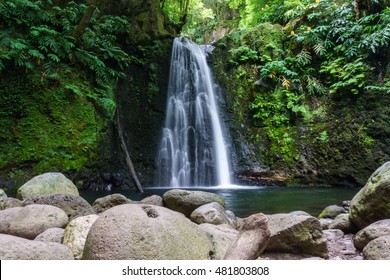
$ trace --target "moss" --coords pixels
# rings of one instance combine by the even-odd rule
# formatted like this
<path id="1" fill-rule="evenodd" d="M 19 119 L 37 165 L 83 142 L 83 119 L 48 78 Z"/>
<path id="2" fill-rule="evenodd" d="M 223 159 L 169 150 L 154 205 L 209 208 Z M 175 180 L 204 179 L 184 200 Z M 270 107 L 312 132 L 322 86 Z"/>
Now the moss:
<path id="1" fill-rule="evenodd" d="M 343 185 L 363 185 L 377 165 L 390 159 L 390 135 L 390 117 L 388 104 L 390 96 L 367 93 L 357 96 L 350 94 L 290 96 L 258 76 L 257 67 L 263 63 L 261 55 L 277 56 L 284 50 L 283 43 L 285 36 L 279 26 L 266 24 L 259 27 L 235 33 L 217 42 L 213 57 L 214 74 L 218 82 L 226 91 L 227 109 L 232 116 L 231 134 L 246 144 L 244 150 L 241 143 L 235 145 L 237 157 L 236 174 L 250 174 L 256 170 L 267 170 L 287 178 L 289 183 L 300 184 Z M 258 51 L 261 59 L 230 62 L 232 48 L 237 49 L 242 43 Z M 301 106 L 299 114 L 287 107 L 289 103 Z M 302 103 L 293 103 L 297 99 Z M 266 48 L 271 45 L 277 48 Z"/>
<path id="2" fill-rule="evenodd" d="M 95 160 L 102 131 L 107 123 L 100 118 L 95 106 L 87 96 L 92 94 L 92 87 L 86 87 L 85 82 L 75 74 L 62 79 L 60 83 L 52 84 L 46 80 L 42 81 L 33 76 L 11 76 L 0 80 L 1 111 L 2 117 L 0 124 L 0 129 L 2 136 L 0 147 L 0 170 L 8 171 L 10 177 L 18 175 L 15 170 L 29 167 L 32 173 L 40 173 L 50 171 L 65 171 L 78 170 L 90 164 Z M 87 91 L 83 94 L 78 96 L 64 86 L 70 84 L 77 86 Z"/>

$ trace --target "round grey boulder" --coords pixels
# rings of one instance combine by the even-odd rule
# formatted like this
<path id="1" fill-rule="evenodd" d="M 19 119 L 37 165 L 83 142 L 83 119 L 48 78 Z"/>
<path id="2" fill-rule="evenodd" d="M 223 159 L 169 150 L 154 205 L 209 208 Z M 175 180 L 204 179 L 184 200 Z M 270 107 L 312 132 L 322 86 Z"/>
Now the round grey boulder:
<path id="1" fill-rule="evenodd" d="M 29 205 L 24 207 L 18 207 L 10 208 L 0 211 L 0 233 L 18 236 L 29 239 L 33 239 L 41 233 L 50 228 L 57 227 L 65 227 L 69 220 L 67 214 L 62 210 L 57 207 L 49 205 Z"/>
<path id="2" fill-rule="evenodd" d="M 238 225 L 235 217 L 230 217 L 225 211 L 223 206 L 216 202 L 211 202 L 211 203 L 203 205 L 194 210 L 191 215 L 190 219 L 197 224 L 208 223 L 216 225 L 223 224 L 228 224 L 234 228 Z"/>
<path id="3" fill-rule="evenodd" d="M 184 214 L 186 217 L 190 217 L 191 213 L 196 209 L 201 206 L 213 202 L 217 202 L 225 208 L 225 203 L 224 199 L 220 196 L 216 194 L 208 192 L 200 191 L 190 191 L 179 189 L 174 189 L 169 191 L 168 191 L 163 194 L 163 201 L 165 206 L 170 209 Z"/>
<path id="4" fill-rule="evenodd" d="M 95 211 L 89 203 L 85 199 L 78 195 L 70 194 L 49 194 L 45 195 L 41 195 L 33 196 L 25 200 L 24 201 L 24 205 L 38 204 L 51 205 L 59 208 L 63 210 L 68 216 L 69 220 L 82 216 L 93 214 L 95 214 Z"/>
<path id="5" fill-rule="evenodd" d="M 377 238 L 371 241 L 364 247 L 363 252 L 363 258 L 366 260 L 390 260 L 390 235 L 386 235 Z"/>
<path id="6" fill-rule="evenodd" d="M 33 178 L 20 187 L 17 192 L 17 198 L 24 200 L 31 197 L 35 195 L 50 194 L 72 194 L 79 195 L 78 189 L 73 183 L 72 181 L 67 178 L 62 174 L 57 172 L 53 172 L 51 173 L 45 173 L 37 176 Z"/>
<path id="7" fill-rule="evenodd" d="M 342 230 L 345 234 L 351 233 L 355 233 L 358 231 L 355 225 L 351 222 L 349 218 L 349 214 L 339 214 L 330 224 L 328 228 L 331 229 L 338 229 Z"/>
<path id="8" fill-rule="evenodd" d="M 3 260 L 73 260 L 73 254 L 67 246 L 57 243 L 53 242 L 49 242 L 35 241 L 26 239 L 19 237 L 4 234 L 0 234 L 0 259 Z"/>
<path id="9" fill-rule="evenodd" d="M 35 241 L 50 242 L 63 243 L 64 233 L 64 229 L 62 228 L 49 228 L 40 234 L 34 239 Z"/>
<path id="10" fill-rule="evenodd" d="M 318 217 L 319 218 L 328 218 L 332 219 L 336 218 L 339 214 L 343 214 L 347 212 L 343 207 L 336 205 L 331 205 L 329 206 L 328 206 L 322 211 Z"/>
<path id="11" fill-rule="evenodd" d="M 360 230 L 371 224 L 377 221 L 385 219 L 390 219 L 390 162 L 386 162 L 373 173 L 365 185 L 353 198 L 350 205 L 350 219 Z"/>
<path id="12" fill-rule="evenodd" d="M 23 201 L 20 200 L 16 198 L 10 197 L 8 197 L 4 203 L 3 205 L 3 209 L 6 209 L 16 207 L 23 207 L 24 205 L 23 206 Z"/>
<path id="13" fill-rule="evenodd" d="M 161 196 L 156 195 L 152 195 L 152 196 L 147 197 L 141 200 L 140 203 L 143 204 L 147 204 L 159 206 L 163 207 L 163 200 Z"/>
<path id="14" fill-rule="evenodd" d="M 139 204 L 126 204 L 114 207 L 102 213 L 90 229 L 86 241 L 84 249 L 83 259 L 114 259 L 119 260 L 124 259 L 147 260 L 169 260 L 173 259 L 180 260 L 191 259 L 195 260 L 210 259 L 210 254 L 212 247 L 209 240 L 204 232 L 199 229 L 197 225 L 193 223 L 183 215 L 174 211 L 159 206 Z"/>
<path id="15" fill-rule="evenodd" d="M 83 254 L 85 242 L 89 231 L 94 222 L 98 219 L 99 215 L 86 215 L 88 216 L 79 217 L 71 221 L 66 227 L 64 235 L 63 244 L 68 246 L 74 254 L 75 259 L 81 259 Z"/>
<path id="16" fill-rule="evenodd" d="M 381 220 L 374 223 L 366 227 L 358 232 L 354 237 L 354 245 L 357 249 L 361 250 L 371 241 L 379 237 L 386 235 L 390 235 L 390 219 L 384 219 L 386 220 Z"/>
<path id="17" fill-rule="evenodd" d="M 109 195 L 96 199 L 92 206 L 96 213 L 101 213 L 115 206 L 122 205 L 122 204 L 135 203 L 121 194 L 111 194 L 113 195 Z"/>

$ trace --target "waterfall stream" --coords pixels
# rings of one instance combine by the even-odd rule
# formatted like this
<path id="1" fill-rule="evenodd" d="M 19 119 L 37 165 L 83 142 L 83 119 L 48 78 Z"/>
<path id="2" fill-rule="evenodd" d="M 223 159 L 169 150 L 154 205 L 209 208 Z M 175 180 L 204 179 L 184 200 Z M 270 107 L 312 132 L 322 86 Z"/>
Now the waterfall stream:
<path id="1" fill-rule="evenodd" d="M 161 186 L 181 187 L 194 186 L 207 186 L 230 185 L 230 165 L 219 114 L 214 88 L 214 84 L 210 69 L 207 64 L 205 48 L 196 44 L 185 38 L 176 38 L 173 43 L 167 101 L 165 125 L 163 129 L 157 161 L 157 184 Z"/>

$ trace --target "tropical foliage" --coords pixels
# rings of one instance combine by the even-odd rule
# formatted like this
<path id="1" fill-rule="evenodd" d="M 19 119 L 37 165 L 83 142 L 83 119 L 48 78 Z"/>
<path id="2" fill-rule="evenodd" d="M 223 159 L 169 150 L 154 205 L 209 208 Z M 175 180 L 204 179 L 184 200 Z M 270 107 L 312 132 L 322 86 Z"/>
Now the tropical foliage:
<path id="1" fill-rule="evenodd" d="M 74 34 L 84 14 L 88 9 L 87 5 L 74 2 L 69 2 L 63 7 L 56 6 L 49 0 L 32 1 L 28 0 L 4 0 L 0 6 L 0 26 L 2 30 L 0 34 L 0 71 L 9 71 L 14 68 L 18 68 L 26 73 L 40 73 L 41 78 L 57 79 L 60 75 L 70 71 L 75 67 L 86 74 L 91 75 L 97 84 L 104 87 L 111 80 L 115 80 L 124 76 L 124 68 L 131 58 L 118 46 L 118 35 L 125 33 L 128 24 L 126 19 L 117 16 L 101 15 L 96 8 L 88 24 L 79 37 Z"/>

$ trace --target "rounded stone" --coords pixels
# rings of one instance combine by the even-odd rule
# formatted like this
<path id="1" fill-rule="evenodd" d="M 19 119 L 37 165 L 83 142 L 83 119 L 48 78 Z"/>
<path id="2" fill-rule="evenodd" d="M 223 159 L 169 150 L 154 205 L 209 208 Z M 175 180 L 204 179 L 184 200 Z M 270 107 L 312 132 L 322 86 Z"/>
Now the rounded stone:
<path id="1" fill-rule="evenodd" d="M 225 208 L 225 203 L 224 199 L 220 196 L 216 194 L 208 192 L 200 191 L 190 191 L 179 189 L 174 189 L 169 191 L 168 191 L 163 194 L 163 201 L 165 206 L 170 209 L 184 214 L 186 217 L 190 217 L 191 213 L 197 208 L 203 205 L 213 202 L 217 202 Z"/>
<path id="2" fill-rule="evenodd" d="M 69 220 L 71 220 L 78 217 L 87 215 L 91 214 L 95 214 L 95 211 L 89 203 L 85 199 L 78 195 L 68 194 L 51 194 L 53 195 L 47 194 L 49 195 L 39 195 L 33 196 L 25 200 L 24 200 L 23 204 L 26 205 L 36 204 L 51 205 L 59 208 L 63 210 L 68 216 Z"/>
<path id="3" fill-rule="evenodd" d="M 349 218 L 349 214 L 339 214 L 329 225 L 328 229 L 338 229 L 342 230 L 345 234 L 352 233 L 356 233 L 357 231 L 357 229 L 355 225 L 351 222 Z"/>
<path id="4" fill-rule="evenodd" d="M 63 243 L 64 233 L 64 229 L 62 228 L 49 228 L 40 234 L 34 239 L 35 241 L 50 242 Z"/>
<path id="5" fill-rule="evenodd" d="M 350 205 L 350 220 L 360 229 L 361 229 L 377 221 L 385 219 L 390 219 L 390 162 L 386 162 L 373 173 L 365 185 L 353 198 Z"/>
<path id="6" fill-rule="evenodd" d="M 358 232 L 354 237 L 354 245 L 357 249 L 361 250 L 371 241 L 379 237 L 386 235 L 390 235 L 390 219 L 384 219 L 386 220 L 381 220 L 374 223 L 366 227 Z"/>
<path id="7" fill-rule="evenodd" d="M 190 216 L 190 219 L 194 222 L 198 224 L 207 223 L 216 225 L 223 224 L 228 224 L 233 227 L 237 227 L 237 222 L 235 218 L 235 216 L 233 219 L 227 215 L 223 206 L 216 202 L 212 202 L 207 204 L 206 204 L 199 207 L 192 212 Z"/>
<path id="8" fill-rule="evenodd" d="M 309 216 L 285 214 L 275 214 L 269 216 L 268 224 L 271 232 L 271 236 L 267 247 L 265 251 L 268 252 L 281 252 L 292 253 L 307 254 L 324 258 L 328 258 L 328 253 L 326 240 L 323 234 L 321 225 L 318 219 Z"/>
<path id="9" fill-rule="evenodd" d="M 371 241 L 364 247 L 363 252 L 363 258 L 366 260 L 390 260 L 390 235 L 386 235 L 377 238 Z"/>
<path id="10" fill-rule="evenodd" d="M 133 203 L 133 201 L 132 201 L 123 195 L 121 194 L 111 194 L 113 195 L 109 195 L 96 199 L 92 205 L 92 206 L 96 213 L 101 213 L 115 206 L 121 205 L 124 204 Z"/>
<path id="11" fill-rule="evenodd" d="M 50 194 L 72 194 L 79 195 L 78 188 L 74 185 L 72 181 L 67 178 L 62 174 L 57 172 L 50 173 L 45 173 L 37 176 L 33 178 L 20 187 L 17 192 L 17 198 L 22 199 L 26 199 L 31 197 L 35 195 Z"/>
<path id="12" fill-rule="evenodd" d="M 18 207 L 10 208 L 0 211 L 0 233 L 18 236 L 29 239 L 33 239 L 41 233 L 49 228 L 58 227 L 65 227 L 69 220 L 67 214 L 62 210 L 57 207 L 49 205 L 29 205 L 24 207 Z"/>
<path id="13" fill-rule="evenodd" d="M 343 214 L 347 212 L 346 211 L 343 207 L 336 205 L 332 205 L 328 206 L 322 211 L 318 217 L 319 218 L 329 218 L 333 219 L 337 217 L 339 214 Z"/>
<path id="14" fill-rule="evenodd" d="M 147 197 L 141 200 L 140 203 L 143 204 L 147 204 L 159 206 L 163 207 L 163 200 L 161 196 L 156 195 L 152 195 L 152 196 Z"/>
<path id="15" fill-rule="evenodd" d="M 160 259 L 175 259 L 179 260 L 190 259 L 198 260 L 203 259 L 210 259 L 210 252 L 212 252 L 212 247 L 209 240 L 204 232 L 200 230 L 197 226 L 181 214 L 165 208 L 152 205 L 136 204 L 126 204 L 114 207 L 102 213 L 92 226 L 87 237 L 84 249 L 83 259 L 134 259 L 139 260 Z"/>
<path id="16" fill-rule="evenodd" d="M 4 234 L 0 234 L 0 259 L 3 260 L 73 260 L 73 254 L 67 246 L 57 243 L 53 242 L 49 242 L 35 241 L 26 239 L 19 237 Z"/>

